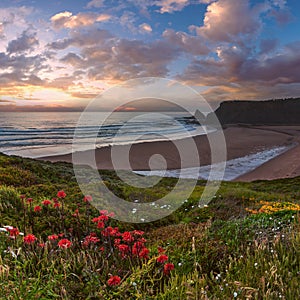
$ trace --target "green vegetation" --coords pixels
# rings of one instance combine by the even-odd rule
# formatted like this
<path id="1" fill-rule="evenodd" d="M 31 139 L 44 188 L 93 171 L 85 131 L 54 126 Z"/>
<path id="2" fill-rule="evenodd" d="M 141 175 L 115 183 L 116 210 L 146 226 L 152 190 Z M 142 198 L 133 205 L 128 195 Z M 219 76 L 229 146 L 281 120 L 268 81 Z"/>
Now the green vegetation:
<path id="1" fill-rule="evenodd" d="M 300 295 L 300 200 L 300 178 L 261 182 L 246 183 L 224 182 L 217 194 L 207 207 L 199 208 L 198 204 L 205 182 L 199 181 L 193 193 L 176 212 L 161 220 L 148 224 L 125 224 L 106 217 L 106 212 L 99 213 L 92 205 L 92 201 L 85 199 L 78 186 L 71 165 L 66 163 L 46 163 L 23 158 L 0 155 L 0 244 L 0 299 L 179 299 L 298 299 Z M 154 201 L 172 189 L 177 179 L 165 178 L 152 189 L 135 189 L 126 185 L 112 172 L 102 171 L 102 176 L 110 189 L 129 202 L 137 199 L 141 202 Z M 26 235 L 3 229 L 8 225 L 12 226 Z M 168 261 L 160 262 L 160 255 L 168 255 Z M 142 247 L 136 253 L 134 244 Z M 165 264 L 169 264 L 170 270 L 164 270 Z M 133 236 L 133 240 L 129 239 L 128 231 Z M 50 203 L 42 202 L 50 198 Z M 67 194 L 58 194 L 62 190 Z"/>

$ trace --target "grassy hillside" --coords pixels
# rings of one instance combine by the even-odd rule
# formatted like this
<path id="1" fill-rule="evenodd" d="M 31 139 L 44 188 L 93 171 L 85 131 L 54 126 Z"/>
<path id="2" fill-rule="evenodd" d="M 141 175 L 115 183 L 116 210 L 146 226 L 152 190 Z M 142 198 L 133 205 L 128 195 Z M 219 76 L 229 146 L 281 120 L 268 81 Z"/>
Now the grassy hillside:
<path id="1" fill-rule="evenodd" d="M 93 206 L 89 198 L 85 199 L 78 186 L 70 164 L 62 163 L 53 164 L 0 155 L 0 229 L 0 299 L 295 299 L 299 298 L 300 256 L 299 194 L 300 178 L 267 182 L 241 183 L 223 183 L 219 191 L 208 207 L 199 208 L 198 204 L 205 182 L 199 181 L 193 193 L 180 209 L 164 219 L 148 224 L 127 224 L 114 221 L 107 212 L 99 212 Z M 103 171 L 102 176 L 110 189 L 126 200 L 154 201 L 169 191 L 177 179 L 164 179 L 152 189 L 134 189 L 122 183 L 113 172 Z"/>

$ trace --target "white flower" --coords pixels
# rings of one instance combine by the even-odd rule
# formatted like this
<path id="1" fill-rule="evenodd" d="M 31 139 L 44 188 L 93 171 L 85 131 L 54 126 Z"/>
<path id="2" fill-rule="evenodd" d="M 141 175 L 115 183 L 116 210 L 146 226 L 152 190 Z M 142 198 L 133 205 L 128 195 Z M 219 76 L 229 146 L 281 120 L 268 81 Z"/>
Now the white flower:
<path id="1" fill-rule="evenodd" d="M 234 292 L 233 295 L 235 299 L 238 295 L 237 292 Z"/>
<path id="2" fill-rule="evenodd" d="M 254 263 L 254 266 L 257 267 L 258 265 L 258 263 Z"/>

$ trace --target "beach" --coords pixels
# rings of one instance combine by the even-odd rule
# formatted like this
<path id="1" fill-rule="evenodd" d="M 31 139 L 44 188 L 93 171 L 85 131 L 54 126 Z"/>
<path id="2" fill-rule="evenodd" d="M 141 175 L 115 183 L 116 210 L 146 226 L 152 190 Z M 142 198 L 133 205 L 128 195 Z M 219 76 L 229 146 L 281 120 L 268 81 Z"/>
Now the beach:
<path id="1" fill-rule="evenodd" d="M 300 139 L 300 126 L 243 126 L 236 125 L 229 126 L 223 130 L 226 142 L 227 156 L 226 154 L 227 161 L 251 155 L 259 152 L 277 147 L 289 147 L 287 151 L 281 154 L 260 166 L 254 170 L 237 178 L 238 181 L 250 181 L 262 179 L 271 179 L 293 177 L 300 175 L 300 146 L 297 145 Z M 188 147 L 184 148 L 189 141 L 186 139 L 181 139 L 175 142 L 186 150 L 184 158 L 181 162 L 179 153 L 172 141 L 147 142 L 130 145 L 115 145 L 118 151 L 123 150 L 130 151 L 129 157 L 130 165 L 133 170 L 150 170 L 149 160 L 153 154 L 160 154 L 165 158 L 168 170 L 197 167 L 195 164 L 194 154 Z M 207 136 L 201 135 L 192 138 L 196 145 L 199 152 L 199 158 L 202 166 L 211 164 L 211 155 L 210 148 Z M 111 159 L 111 152 L 112 146 L 95 149 L 95 158 L 98 169 L 105 169 L 109 170 L 114 169 Z M 62 161 L 67 162 L 72 162 L 72 154 L 43 157 L 38 159 L 54 162 Z M 84 151 L 80 154 L 83 161 L 90 155 L 91 151 Z M 163 164 L 158 161 L 155 165 L 151 165 L 152 169 L 161 169 Z M 125 163 L 118 166 L 121 169 L 129 169 Z M 209 133 L 212 135 L 216 133 Z"/>

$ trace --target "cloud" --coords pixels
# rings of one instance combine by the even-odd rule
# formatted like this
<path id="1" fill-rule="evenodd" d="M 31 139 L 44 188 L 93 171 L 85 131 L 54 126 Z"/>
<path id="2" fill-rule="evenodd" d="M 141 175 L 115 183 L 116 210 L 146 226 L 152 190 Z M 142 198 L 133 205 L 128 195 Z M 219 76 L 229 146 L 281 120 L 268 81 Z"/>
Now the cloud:
<path id="1" fill-rule="evenodd" d="M 195 55 L 203 55 L 207 54 L 211 51 L 210 50 L 206 45 L 204 40 L 199 37 L 191 36 L 184 32 L 176 32 L 172 29 L 168 29 L 163 32 L 163 37 L 171 44 L 178 47 L 181 51 Z"/>
<path id="2" fill-rule="evenodd" d="M 185 7 L 190 4 L 190 1 L 188 0 L 159 0 L 153 3 L 160 8 L 159 12 L 163 14 L 164 13 L 172 13 L 176 11 L 180 11 Z"/>
<path id="3" fill-rule="evenodd" d="M 104 4 L 104 0 L 93 0 L 89 2 L 88 1 L 87 8 L 93 8 L 91 7 L 99 8 L 103 6 Z"/>
<path id="4" fill-rule="evenodd" d="M 258 33 L 261 28 L 262 24 L 260 19 L 260 15 L 268 10 L 270 6 L 261 4 L 253 7 L 250 7 L 248 0 L 220 0 L 210 4 L 207 8 L 204 20 L 204 25 L 196 29 L 198 34 L 212 41 L 225 42 L 229 42 L 236 41 L 241 36 L 252 36 Z"/>
<path id="5" fill-rule="evenodd" d="M 152 28 L 149 24 L 145 23 L 144 23 L 139 26 L 141 34 L 142 33 L 150 33 L 152 32 Z"/>
<path id="6" fill-rule="evenodd" d="M 99 29 L 95 28 L 89 28 L 87 29 L 82 31 L 82 30 L 71 32 L 70 36 L 69 38 L 65 38 L 48 44 L 48 47 L 53 50 L 62 50 L 67 48 L 70 46 L 82 47 L 87 46 L 91 46 L 99 44 L 104 42 L 107 40 L 111 39 L 113 37 L 111 33 L 106 30 Z"/>
<path id="7" fill-rule="evenodd" d="M 187 83 L 195 85 L 206 85 L 219 87 L 208 91 L 210 99 L 219 100 L 248 98 L 249 99 L 275 97 L 284 97 L 297 96 L 298 91 L 300 84 L 300 42 L 291 43 L 280 49 L 275 48 L 276 41 L 269 40 L 263 42 L 260 50 L 260 54 L 251 49 L 228 45 L 217 48 L 216 53 L 218 58 L 210 57 L 203 59 L 195 59 L 178 78 Z"/>
<path id="8" fill-rule="evenodd" d="M 76 15 L 74 15 L 70 12 L 66 11 L 57 14 L 51 17 L 50 19 L 54 28 L 58 29 L 67 28 L 74 28 L 88 26 L 92 25 L 97 22 L 103 22 L 108 20 L 112 17 L 111 16 L 107 14 L 87 13 L 79 13 Z"/>
<path id="9" fill-rule="evenodd" d="M 38 45 L 39 43 L 38 39 L 36 37 L 36 33 L 30 33 L 27 31 L 23 31 L 23 32 L 21 35 L 21 36 L 14 40 L 10 41 L 7 48 L 7 52 L 10 54 L 24 52 L 33 50 L 34 46 Z"/>
<path id="10" fill-rule="evenodd" d="M 280 42 L 276 39 L 262 39 L 260 42 L 260 54 L 268 54 L 270 52 L 274 51 L 277 47 L 279 43 Z"/>

